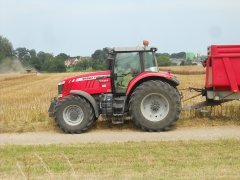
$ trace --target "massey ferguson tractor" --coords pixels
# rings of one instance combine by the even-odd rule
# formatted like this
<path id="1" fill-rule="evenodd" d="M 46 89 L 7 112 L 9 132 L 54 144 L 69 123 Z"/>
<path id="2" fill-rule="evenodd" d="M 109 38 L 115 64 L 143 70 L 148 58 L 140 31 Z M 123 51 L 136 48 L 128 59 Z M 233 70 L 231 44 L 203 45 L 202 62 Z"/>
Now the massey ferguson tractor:
<path id="1" fill-rule="evenodd" d="M 221 104 L 230 100 L 240 99 L 240 93 L 238 93 L 240 84 L 240 46 L 213 46 L 209 47 L 207 60 L 203 63 L 206 67 L 206 85 L 204 89 L 190 88 L 199 92 L 201 95 L 206 96 L 207 101 L 190 106 L 181 108 L 181 99 L 177 87 L 179 84 L 178 80 L 169 72 L 159 72 L 155 54 L 157 48 L 148 46 L 148 41 L 144 41 L 144 47 L 118 47 L 109 49 L 107 60 L 108 70 L 104 71 L 85 74 L 65 79 L 58 83 L 58 97 L 52 100 L 49 110 L 49 115 L 55 119 L 59 127 L 66 133 L 81 133 L 86 131 L 93 125 L 100 115 L 116 124 L 123 123 L 126 117 L 131 117 L 135 125 L 145 131 L 163 131 L 174 125 L 179 118 L 180 111 L 188 109 L 197 109 L 206 106 L 212 106 Z"/>

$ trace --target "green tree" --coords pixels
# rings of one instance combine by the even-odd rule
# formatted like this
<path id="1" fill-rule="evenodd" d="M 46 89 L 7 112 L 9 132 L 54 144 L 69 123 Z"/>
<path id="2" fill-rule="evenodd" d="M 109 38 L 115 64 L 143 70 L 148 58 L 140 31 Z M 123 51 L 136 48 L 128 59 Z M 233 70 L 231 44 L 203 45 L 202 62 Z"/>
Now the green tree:
<path id="1" fill-rule="evenodd" d="M 105 70 L 106 68 L 106 61 L 108 52 L 107 48 L 105 48 L 101 50 L 97 50 L 92 54 L 91 58 L 92 56 L 92 68 L 95 70 Z"/>
<path id="2" fill-rule="evenodd" d="M 159 56 L 157 57 L 158 65 L 161 66 L 171 66 L 172 64 L 172 62 L 171 62 L 169 57 L 165 56 Z"/>
<path id="3" fill-rule="evenodd" d="M 172 56 L 168 53 L 156 53 L 156 57 L 163 56 L 169 57 Z"/>
<path id="4" fill-rule="evenodd" d="M 83 57 L 82 56 L 81 61 L 78 62 L 74 67 L 74 71 L 84 71 L 90 68 L 91 66 L 92 68 L 92 63 L 90 62 L 92 62 L 90 57 Z"/>
<path id="5" fill-rule="evenodd" d="M 178 52 L 180 53 L 175 53 L 171 54 L 171 56 L 169 57 L 174 58 L 178 58 L 179 59 L 180 58 L 185 59 L 186 57 L 186 53 L 184 52 Z"/>
<path id="6" fill-rule="evenodd" d="M 51 63 L 51 61 L 53 61 L 54 56 L 52 54 L 43 52 L 44 51 L 39 51 L 41 52 L 37 53 L 37 57 L 39 61 L 40 67 L 41 67 L 40 70 L 43 71 L 48 71 Z"/>
<path id="7" fill-rule="evenodd" d="M 22 47 L 18 48 L 15 50 L 15 54 L 19 60 L 20 60 L 22 64 L 26 65 L 30 65 L 31 64 L 30 59 L 31 61 L 31 56 L 29 50 L 25 48 L 20 48 Z"/>
<path id="8" fill-rule="evenodd" d="M 30 66 L 34 68 L 39 71 L 41 70 L 41 64 L 37 56 L 37 54 L 35 50 L 33 49 L 31 50 L 29 50 L 30 58 L 31 56 L 30 61 Z"/>
<path id="9" fill-rule="evenodd" d="M 18 59 L 23 60 L 26 56 L 30 56 L 28 49 L 20 47 L 16 49 L 15 52 L 16 55 Z"/>
<path id="10" fill-rule="evenodd" d="M 44 61 L 46 60 L 43 60 L 46 57 L 43 57 L 45 53 L 41 52 L 40 54 L 42 55 L 41 59 L 42 57 L 42 62 L 41 62 L 38 57 L 37 58 L 37 54 L 35 50 L 34 49 L 30 50 L 27 49 L 23 47 L 19 48 L 18 48 L 14 51 L 16 52 L 16 56 L 24 66 L 29 66 L 34 68 L 39 71 L 42 69 L 43 63 L 42 63 Z"/>
<path id="11" fill-rule="evenodd" d="M 62 61 L 62 58 L 57 57 L 53 57 L 55 58 L 53 59 L 49 62 L 49 65 L 47 71 L 52 72 L 65 72 L 66 70 L 66 66 L 64 65 L 64 61 Z"/>
<path id="12" fill-rule="evenodd" d="M 36 51 L 33 49 L 31 50 L 29 50 L 29 55 L 30 53 L 31 58 L 38 56 L 37 55 Z"/>
<path id="13" fill-rule="evenodd" d="M 14 51 L 12 45 L 12 44 L 7 38 L 0 36 L 0 62 L 2 62 L 2 60 L 9 57 L 10 58 L 14 56 Z"/>
<path id="14" fill-rule="evenodd" d="M 61 53 L 59 54 L 55 57 L 60 58 L 64 61 L 70 57 L 70 56 L 64 53 Z"/>

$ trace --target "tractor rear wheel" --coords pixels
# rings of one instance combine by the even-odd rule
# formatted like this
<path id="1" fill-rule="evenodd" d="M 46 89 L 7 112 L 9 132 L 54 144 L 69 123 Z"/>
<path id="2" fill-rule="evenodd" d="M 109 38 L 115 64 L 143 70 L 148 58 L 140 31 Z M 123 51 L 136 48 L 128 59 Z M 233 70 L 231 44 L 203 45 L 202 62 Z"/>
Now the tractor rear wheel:
<path id="1" fill-rule="evenodd" d="M 134 124 L 142 129 L 146 131 L 162 131 L 166 130 L 171 126 L 175 124 L 179 117 L 181 107 L 180 98 L 179 94 L 176 88 L 165 82 L 158 80 L 152 80 L 145 82 L 138 86 L 134 91 L 131 96 L 130 101 L 130 113 L 132 117 Z"/>
<path id="2" fill-rule="evenodd" d="M 73 96 L 71 95 L 64 98 L 60 101 L 57 103 L 56 108 L 54 113 L 55 119 L 58 125 L 64 132 L 69 133 L 80 133 L 84 132 L 90 128 L 94 123 L 96 118 L 95 117 L 93 109 L 91 105 L 84 98 L 77 96 Z"/>

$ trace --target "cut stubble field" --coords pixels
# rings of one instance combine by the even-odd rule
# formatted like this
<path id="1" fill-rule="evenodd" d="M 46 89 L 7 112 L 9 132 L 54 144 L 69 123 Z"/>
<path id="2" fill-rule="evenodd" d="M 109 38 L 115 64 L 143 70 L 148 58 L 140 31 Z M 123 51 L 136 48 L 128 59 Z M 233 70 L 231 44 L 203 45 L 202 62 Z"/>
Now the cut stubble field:
<path id="1" fill-rule="evenodd" d="M 205 69 L 204 67 L 199 65 L 194 65 L 196 66 L 172 66 L 160 67 L 159 70 L 165 71 L 169 71 L 174 74 L 189 75 L 194 75 L 205 74 Z"/>
<path id="2" fill-rule="evenodd" d="M 75 75 L 81 74 L 80 72 L 78 73 L 35 74 L 4 74 L 0 75 L 0 133 L 13 132 L 26 132 L 49 131 L 54 131 L 58 130 L 54 121 L 48 117 L 48 110 L 51 98 L 57 95 L 57 84 L 61 79 Z M 177 124 L 177 127 L 202 126 L 233 125 L 240 125 L 240 102 L 234 101 L 225 104 L 221 106 L 204 108 L 209 113 L 200 113 L 199 111 L 191 110 L 181 112 L 181 117 Z M 178 89 L 180 89 L 184 96 L 183 100 L 195 95 L 197 93 L 182 90 L 190 86 L 199 88 L 204 87 L 204 80 L 205 76 L 204 74 L 194 75 L 181 75 L 175 74 L 180 82 Z M 95 129 L 106 129 L 111 128 L 112 130 L 119 129 L 134 129 L 133 125 L 129 122 L 124 125 L 117 126 L 104 122 L 100 120 L 94 128 Z M 198 97 L 182 103 L 182 106 L 189 105 L 199 102 L 204 101 L 204 97 Z M 178 68 L 184 68 L 183 66 Z"/>

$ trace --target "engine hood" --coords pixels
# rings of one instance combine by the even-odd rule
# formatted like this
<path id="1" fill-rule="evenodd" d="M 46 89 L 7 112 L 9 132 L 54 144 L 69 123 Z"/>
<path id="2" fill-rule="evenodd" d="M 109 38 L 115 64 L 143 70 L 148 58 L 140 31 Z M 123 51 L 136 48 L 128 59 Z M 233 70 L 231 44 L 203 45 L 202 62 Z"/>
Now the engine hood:
<path id="1" fill-rule="evenodd" d="M 105 70 L 107 71 L 102 71 L 94 72 L 86 73 L 79 75 L 63 79 L 60 83 L 62 82 L 66 83 L 64 82 L 71 83 L 76 81 L 80 81 L 91 80 L 96 79 L 104 77 L 110 77 L 110 70 Z"/>

